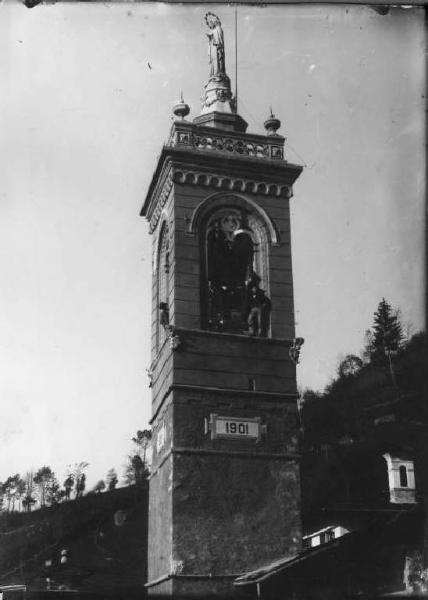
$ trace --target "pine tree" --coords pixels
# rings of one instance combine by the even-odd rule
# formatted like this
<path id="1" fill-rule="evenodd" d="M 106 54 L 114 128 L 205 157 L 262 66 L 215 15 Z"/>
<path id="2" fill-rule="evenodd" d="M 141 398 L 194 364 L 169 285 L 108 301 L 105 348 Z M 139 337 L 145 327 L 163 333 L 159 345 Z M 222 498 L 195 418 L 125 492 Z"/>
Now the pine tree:
<path id="1" fill-rule="evenodd" d="M 403 338 L 402 327 L 399 319 L 399 315 L 398 311 L 394 311 L 388 302 L 383 298 L 379 304 L 377 310 L 374 315 L 373 332 L 373 336 L 371 342 L 370 354 L 372 362 L 389 366 L 392 357 L 400 348 Z"/>
<path id="2" fill-rule="evenodd" d="M 369 357 L 369 361 L 373 366 L 385 367 L 389 369 L 391 377 L 392 383 L 398 390 L 393 359 L 402 347 L 404 338 L 398 310 L 393 310 L 390 305 L 383 297 L 374 315 L 374 321 L 372 329 L 368 337 L 369 342 L 365 350 L 365 355 Z"/>
<path id="3" fill-rule="evenodd" d="M 147 429 L 143 430 L 138 430 L 136 436 L 132 438 L 132 442 L 135 444 L 136 450 L 135 454 L 140 457 L 144 465 L 148 464 L 147 463 L 147 456 L 148 450 L 150 446 L 152 438 L 152 431 Z"/>
<path id="4" fill-rule="evenodd" d="M 104 491 L 106 487 L 104 480 L 99 480 L 95 486 L 94 485 L 93 491 L 96 493 L 100 493 Z"/>
<path id="5" fill-rule="evenodd" d="M 130 455 L 128 456 L 126 468 L 125 467 L 124 481 L 126 485 L 141 485 L 148 477 L 150 473 L 149 469 L 140 456 L 137 454 L 132 456 Z"/>
<path id="6" fill-rule="evenodd" d="M 118 482 L 118 478 L 116 470 L 112 467 L 107 473 L 106 478 L 107 486 L 109 491 L 113 490 L 115 489 Z"/>

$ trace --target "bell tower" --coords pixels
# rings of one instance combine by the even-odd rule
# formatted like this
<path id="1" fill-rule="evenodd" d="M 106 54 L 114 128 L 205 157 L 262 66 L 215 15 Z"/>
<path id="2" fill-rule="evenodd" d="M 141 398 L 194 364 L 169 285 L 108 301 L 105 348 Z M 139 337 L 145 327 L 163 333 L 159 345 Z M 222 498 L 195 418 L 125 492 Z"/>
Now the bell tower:
<path id="1" fill-rule="evenodd" d="M 295 365 L 298 359 L 298 345 L 294 337 L 294 320 L 289 207 L 293 184 L 303 169 L 284 158 L 284 138 L 277 133 L 281 122 L 272 115 L 265 121 L 265 135 L 247 134 L 247 124 L 237 113 L 226 70 L 223 31 L 217 15 L 206 13 L 211 68 L 200 115 L 188 122 L 189 108 L 182 99 L 174 108 L 175 119 L 168 142 L 163 148 L 141 212 L 148 220 L 152 237 L 152 363 L 150 371 L 152 392 L 153 455 L 149 507 L 149 580 L 147 584 L 149 595 L 194 598 L 237 596 L 232 582 L 240 574 L 297 551 L 300 543 L 300 499 L 297 404 Z"/>

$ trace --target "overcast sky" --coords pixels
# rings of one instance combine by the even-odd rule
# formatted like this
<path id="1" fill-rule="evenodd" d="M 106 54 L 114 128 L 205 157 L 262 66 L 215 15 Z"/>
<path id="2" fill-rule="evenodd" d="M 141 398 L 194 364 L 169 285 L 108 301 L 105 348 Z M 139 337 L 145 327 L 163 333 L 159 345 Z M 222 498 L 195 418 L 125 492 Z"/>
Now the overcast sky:
<path id="1" fill-rule="evenodd" d="M 0 275 L 0 357 L 1 439 L 0 478 L 49 463 L 62 481 L 67 464 L 88 460 L 90 486 L 112 466 L 122 473 L 131 438 L 138 428 L 146 428 L 150 417 L 150 391 L 148 387 L 151 255 L 148 229 L 139 212 L 162 145 L 171 127 L 171 108 L 182 90 L 194 117 L 199 113 L 201 92 L 209 74 L 204 18 L 207 9 L 218 13 L 225 29 L 227 70 L 234 77 L 234 9 L 227 6 L 146 4 L 60 3 L 29 8 L 6 0 L 0 6 L 0 70 L 3 90 L 0 96 Z M 423 328 L 424 134 L 424 38 L 422 9 L 393 9 L 384 17 L 365 6 L 309 6 L 240 7 L 238 13 L 239 112 L 249 123 L 249 132 L 262 133 L 270 104 L 282 123 L 281 133 L 287 136 L 287 158 L 306 167 L 295 186 L 292 202 L 292 232 L 297 334 L 305 339 L 298 372 L 299 386 L 322 389 L 334 374 L 341 356 L 362 350 L 365 331 L 382 296 L 402 311 L 403 321 L 417 331 Z"/>

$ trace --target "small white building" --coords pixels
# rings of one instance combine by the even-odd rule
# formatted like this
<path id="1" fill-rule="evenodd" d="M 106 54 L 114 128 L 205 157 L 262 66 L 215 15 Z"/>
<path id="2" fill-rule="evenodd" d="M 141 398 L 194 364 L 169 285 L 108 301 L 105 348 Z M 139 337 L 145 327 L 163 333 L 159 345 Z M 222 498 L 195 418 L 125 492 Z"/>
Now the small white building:
<path id="1" fill-rule="evenodd" d="M 387 463 L 390 495 L 390 502 L 396 504 L 412 504 L 416 503 L 416 494 L 414 470 L 414 465 L 413 460 L 402 458 L 386 453 L 383 456 Z"/>
<path id="2" fill-rule="evenodd" d="M 331 525 L 324 528 L 320 530 L 307 535 L 303 537 L 303 544 L 304 548 L 316 547 L 338 538 L 350 532 L 342 526 L 335 525 Z"/>

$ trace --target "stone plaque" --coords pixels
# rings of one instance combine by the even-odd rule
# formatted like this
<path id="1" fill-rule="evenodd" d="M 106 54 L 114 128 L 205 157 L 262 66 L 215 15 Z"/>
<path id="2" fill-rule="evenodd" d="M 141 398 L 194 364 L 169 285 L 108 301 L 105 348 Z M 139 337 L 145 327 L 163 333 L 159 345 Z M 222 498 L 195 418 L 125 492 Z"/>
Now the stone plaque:
<path id="1" fill-rule="evenodd" d="M 211 414 L 208 430 L 211 432 L 211 438 L 244 439 L 260 440 L 262 431 L 265 428 L 261 425 L 259 417 L 253 418 L 240 418 L 228 416 L 222 416 Z"/>

